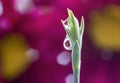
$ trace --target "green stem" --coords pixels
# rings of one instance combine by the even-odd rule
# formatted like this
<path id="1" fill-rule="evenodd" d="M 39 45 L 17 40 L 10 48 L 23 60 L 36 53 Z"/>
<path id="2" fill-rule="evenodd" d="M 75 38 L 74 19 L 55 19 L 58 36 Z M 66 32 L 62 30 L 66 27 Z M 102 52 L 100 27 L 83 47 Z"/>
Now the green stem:
<path id="1" fill-rule="evenodd" d="M 72 50 L 72 64 L 74 79 L 74 83 L 80 83 L 80 70 L 81 56 L 82 41 L 82 38 L 84 30 L 84 20 L 83 16 L 81 20 L 81 24 L 79 27 L 79 23 L 77 19 L 74 15 L 72 11 L 68 9 L 68 18 L 64 21 L 61 20 L 62 23 L 66 32 L 67 37 L 69 38 L 69 42 L 71 47 L 71 49 L 66 49 L 68 50 Z M 69 46 L 65 46 L 63 47 L 67 47 Z"/>
<path id="2" fill-rule="evenodd" d="M 79 82 L 80 78 L 80 73 L 79 75 L 80 71 L 73 71 L 74 75 L 74 83 L 81 83 Z"/>
<path id="3" fill-rule="evenodd" d="M 80 56 L 81 58 L 80 54 L 81 52 L 80 47 L 78 42 L 76 42 L 73 48 L 72 53 L 72 63 L 73 71 L 74 79 L 74 83 L 81 83 L 79 82 L 80 78 Z"/>

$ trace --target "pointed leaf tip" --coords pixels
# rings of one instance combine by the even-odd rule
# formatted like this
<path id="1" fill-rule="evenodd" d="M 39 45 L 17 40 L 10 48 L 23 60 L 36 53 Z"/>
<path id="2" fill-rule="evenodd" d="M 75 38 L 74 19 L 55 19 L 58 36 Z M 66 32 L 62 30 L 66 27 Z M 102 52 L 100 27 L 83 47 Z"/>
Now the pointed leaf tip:
<path id="1" fill-rule="evenodd" d="M 83 15 L 81 19 L 80 30 L 80 34 L 83 34 L 84 30 L 84 18 Z"/>
<path id="2" fill-rule="evenodd" d="M 67 9 L 68 15 L 71 11 L 72 12 L 72 10 L 70 10 L 68 7 Z"/>
<path id="3" fill-rule="evenodd" d="M 68 7 L 67 9 L 68 13 L 68 18 L 72 18 L 75 17 L 72 11 L 72 9 L 71 11 Z"/>
<path id="4" fill-rule="evenodd" d="M 84 17 L 82 16 L 81 20 L 81 24 L 84 25 Z"/>

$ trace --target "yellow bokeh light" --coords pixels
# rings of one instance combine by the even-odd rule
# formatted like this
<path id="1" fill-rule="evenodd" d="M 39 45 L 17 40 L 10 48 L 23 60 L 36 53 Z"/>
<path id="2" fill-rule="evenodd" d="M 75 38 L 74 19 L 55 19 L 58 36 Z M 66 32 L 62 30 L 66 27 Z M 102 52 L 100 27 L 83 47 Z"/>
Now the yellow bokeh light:
<path id="1" fill-rule="evenodd" d="M 0 43 L 0 48 L 2 55 L 2 75 L 4 79 L 11 80 L 17 77 L 22 73 L 24 72 L 27 67 L 28 67 L 29 63 L 28 59 L 26 55 L 26 51 L 27 51 L 29 47 L 23 37 L 17 34 L 10 34 L 4 38 Z"/>
<path id="2" fill-rule="evenodd" d="M 94 44 L 99 48 L 107 49 L 118 50 L 120 49 L 120 36 L 119 38 L 120 34 L 120 7 L 111 5 L 112 6 L 110 6 L 105 9 L 101 11 L 95 11 L 91 14 L 90 23 L 90 28 L 89 30 L 90 36 Z"/>

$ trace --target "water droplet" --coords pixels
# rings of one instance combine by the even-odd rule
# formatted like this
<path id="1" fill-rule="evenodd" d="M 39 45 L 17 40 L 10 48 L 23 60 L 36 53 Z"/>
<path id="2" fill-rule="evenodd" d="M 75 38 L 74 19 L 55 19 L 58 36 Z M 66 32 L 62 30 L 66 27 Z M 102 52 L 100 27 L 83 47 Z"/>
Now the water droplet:
<path id="1" fill-rule="evenodd" d="M 74 83 L 74 81 L 73 74 L 69 74 L 66 78 L 66 80 L 65 78 L 66 83 Z"/>
<path id="2" fill-rule="evenodd" d="M 68 65 L 70 63 L 71 59 L 70 53 L 65 51 L 61 52 L 59 55 L 58 53 L 57 60 L 58 64 L 63 65 Z"/>
<path id="3" fill-rule="evenodd" d="M 72 50 L 72 49 L 69 37 L 67 35 L 66 38 L 64 40 L 63 45 L 66 50 Z"/>
<path id="4" fill-rule="evenodd" d="M 29 60 L 33 62 L 37 60 L 39 58 L 39 54 L 38 50 L 31 48 L 26 52 L 26 54 Z"/>

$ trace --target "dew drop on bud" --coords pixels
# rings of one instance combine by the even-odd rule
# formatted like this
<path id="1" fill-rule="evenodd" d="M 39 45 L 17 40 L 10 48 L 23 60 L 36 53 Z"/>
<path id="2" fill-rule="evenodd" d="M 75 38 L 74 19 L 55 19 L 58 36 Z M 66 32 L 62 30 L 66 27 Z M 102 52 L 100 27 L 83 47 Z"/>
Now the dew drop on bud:
<path id="1" fill-rule="evenodd" d="M 71 50 L 71 46 L 69 37 L 66 37 L 64 40 L 63 45 L 66 50 Z"/>

